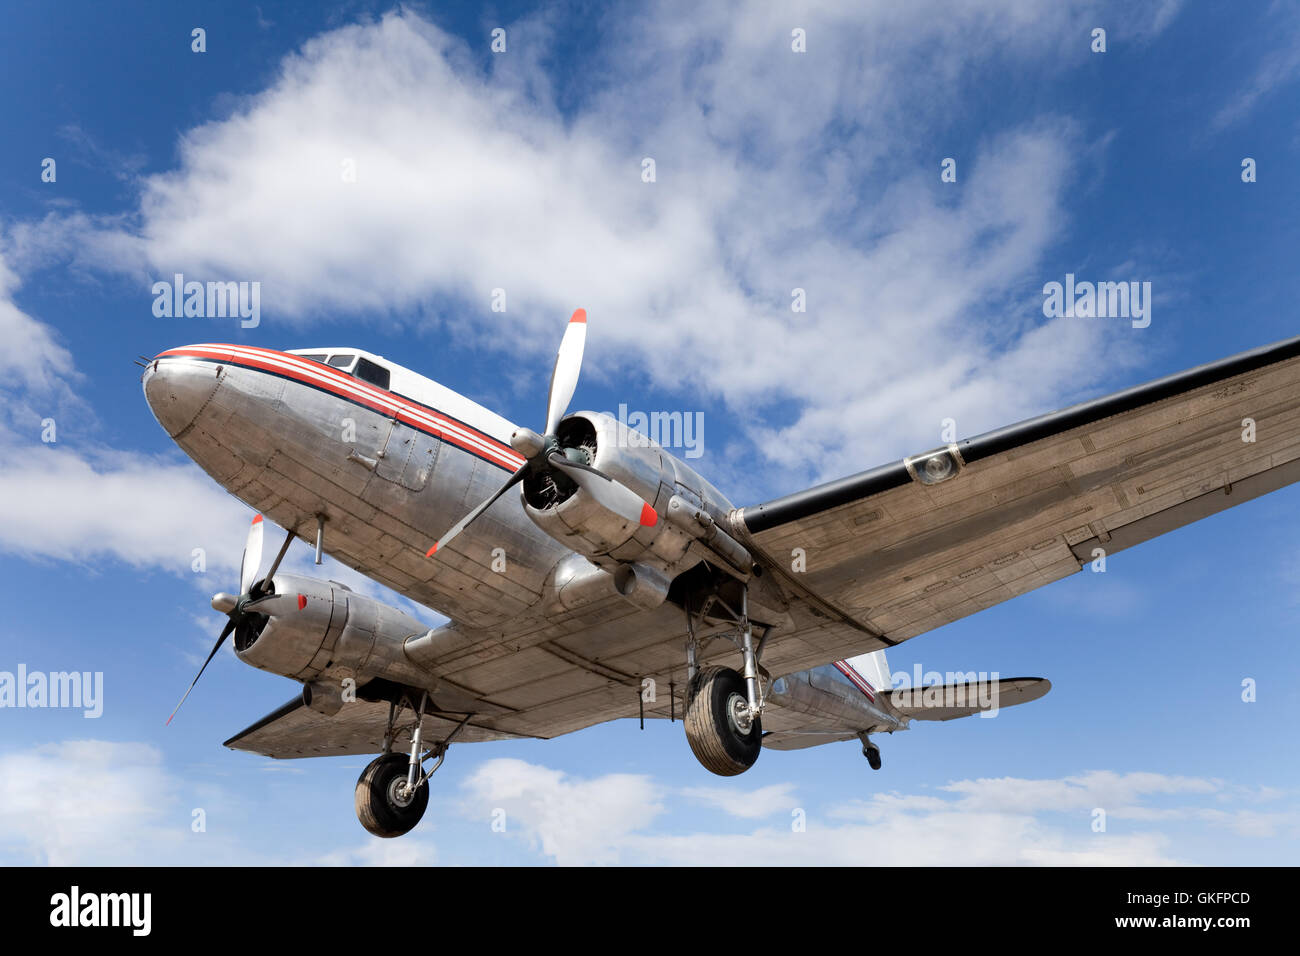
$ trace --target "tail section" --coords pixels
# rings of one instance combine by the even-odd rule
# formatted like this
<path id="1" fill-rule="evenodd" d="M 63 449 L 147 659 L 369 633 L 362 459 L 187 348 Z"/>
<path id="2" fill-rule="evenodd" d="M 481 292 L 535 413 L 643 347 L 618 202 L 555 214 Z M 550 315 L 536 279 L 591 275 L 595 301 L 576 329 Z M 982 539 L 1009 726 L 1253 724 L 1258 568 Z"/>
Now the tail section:
<path id="1" fill-rule="evenodd" d="M 890 690 L 893 686 L 892 676 L 887 662 L 885 649 L 881 649 L 871 653 L 846 659 L 843 663 L 849 664 L 850 668 L 868 683 L 873 691 L 884 693 Z"/>

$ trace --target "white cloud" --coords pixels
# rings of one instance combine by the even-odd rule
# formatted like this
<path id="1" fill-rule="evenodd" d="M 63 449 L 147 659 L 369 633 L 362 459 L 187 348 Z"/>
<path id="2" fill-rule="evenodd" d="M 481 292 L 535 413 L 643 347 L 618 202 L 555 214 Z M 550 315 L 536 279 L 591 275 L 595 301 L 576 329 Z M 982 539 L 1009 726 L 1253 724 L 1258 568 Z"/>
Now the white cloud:
<path id="1" fill-rule="evenodd" d="M 980 142 L 941 145 L 946 131 L 963 116 L 965 80 L 990 67 L 1056 71 L 1087 57 L 1084 5 L 991 0 L 982 4 L 811 4 L 795 12 L 754 5 L 615 10 L 619 24 L 573 108 L 564 112 L 542 67 L 552 28 L 541 18 L 511 26 L 511 51 L 484 70 L 466 45 L 408 11 L 326 33 L 286 59 L 277 81 L 229 115 L 183 134 L 178 169 L 143 179 L 139 226 L 54 219 L 13 233 L 28 257 L 75 239 L 75 257 L 143 277 L 182 271 L 193 277 L 258 280 L 263 284 L 264 331 L 337 309 L 427 324 L 444 316 L 443 333 L 490 349 L 527 351 L 540 377 L 564 316 L 579 303 L 593 316 L 588 375 L 685 391 L 747 411 L 741 423 L 766 457 L 809 478 L 845 473 L 933 444 L 945 416 L 967 435 L 1077 397 L 1134 359 L 1133 339 L 1098 321 L 1042 320 L 1039 264 L 1069 228 L 1071 189 L 1092 152 L 1069 121 L 1049 115 L 988 132 Z M 1128 34 L 1147 39 L 1165 26 L 1178 4 L 1167 3 L 1130 23 Z M 941 186 L 937 163 L 950 149 L 959 153 L 959 187 Z M 808 30 L 809 53 L 790 52 L 792 22 Z M 490 291 L 507 289 L 509 313 L 487 312 Z M 794 287 L 807 289 L 808 313 L 789 311 Z M 644 156 L 657 161 L 657 183 L 640 182 Z M 356 162 L 357 182 L 343 182 L 343 162 Z"/>
<path id="2" fill-rule="evenodd" d="M 733 792 L 730 806 L 721 787 L 673 787 L 639 774 L 610 774 L 586 778 L 515 759 L 490 759 L 477 766 L 461 785 L 460 812 L 473 823 L 474 840 L 504 839 L 560 865 L 864 865 L 1164 865 L 1202 862 L 1188 833 L 1229 832 L 1242 839 L 1272 841 L 1282 860 L 1300 831 L 1300 815 L 1291 792 L 1160 774 L 1098 771 L 1057 779 L 1004 778 L 955 781 L 930 793 L 890 792 L 827 807 L 803 807 L 806 830 L 792 830 L 793 783 Z M 242 819 L 248 797 L 228 794 L 206 783 L 192 785 L 166 768 L 159 750 L 149 744 L 70 740 L 0 754 L 0 843 L 6 862 L 63 865 L 283 863 L 232 833 L 191 831 L 192 807 L 223 808 L 223 819 Z M 370 839 L 315 853 L 309 861 L 319 865 L 429 866 L 441 858 L 435 844 L 419 830 L 398 840 Z M 1093 807 L 1107 810 L 1108 832 L 1092 832 Z M 773 822 L 736 830 L 736 821 L 757 820 L 759 806 Z M 701 802 L 725 815 L 722 825 L 700 811 Z M 505 831 L 499 835 L 486 827 L 503 810 Z M 76 787 L 67 786 L 68 767 L 76 768 Z"/>
<path id="3" fill-rule="evenodd" d="M 466 798 L 462 810 L 467 816 L 487 822 L 495 819 L 496 811 L 504 811 L 505 836 L 523 836 L 531 845 L 561 865 L 599 865 L 619 862 L 620 848 L 640 830 L 650 825 L 664 810 L 659 787 L 642 775 L 614 774 L 588 780 L 576 779 L 560 771 L 513 759 L 491 759 L 480 766 L 463 784 Z"/>
<path id="4" fill-rule="evenodd" d="M 192 830 L 194 797 L 183 781 L 165 769 L 161 753 L 150 744 L 96 740 L 70 740 L 0 754 L 0 849 L 6 863 L 63 866 L 171 865 L 269 862 L 257 852 L 242 848 L 219 834 Z M 210 807 L 223 797 L 209 789 L 202 805 Z"/>
<path id="5" fill-rule="evenodd" d="M 358 846 L 325 853 L 314 861 L 317 865 L 342 866 L 407 867 L 433 865 L 437 863 L 437 851 L 433 844 L 412 833 L 400 839 L 373 838 Z"/>
<path id="6" fill-rule="evenodd" d="M 247 795 L 232 795 L 217 787 L 173 773 L 166 766 L 161 752 L 149 743 L 96 740 L 68 740 L 0 754 L 0 863 L 11 865 L 92 866 L 181 865 L 298 865 L 305 861 L 272 855 L 231 830 L 230 822 L 248 819 Z M 320 852 L 305 862 L 320 865 L 401 866 L 426 865 L 437 860 L 434 845 L 418 833 L 399 841 L 372 839 L 352 847 Z M 193 830 L 195 808 L 212 814 L 201 831 Z"/>
<path id="7" fill-rule="evenodd" d="M 705 804 L 739 818 L 757 820 L 779 813 L 788 815 L 799 803 L 793 783 L 771 785 L 748 791 L 740 791 L 722 787 L 691 787 L 680 790 L 678 794 L 690 800 Z"/>
<path id="8" fill-rule="evenodd" d="M 1100 807 L 1115 815 L 1149 795 L 1158 794 L 1214 793 L 1222 788 L 1222 781 L 1137 772 L 1121 774 L 1110 771 L 1092 771 L 1081 775 L 1052 780 L 1027 780 L 1012 778 L 982 778 L 948 784 L 940 789 L 962 796 L 961 804 L 965 809 L 1037 812 L 1043 810 L 1084 810 Z"/>
<path id="9" fill-rule="evenodd" d="M 11 387 L 20 385 L 27 389 L 45 393 L 51 391 L 61 379 L 73 374 L 72 354 L 59 342 L 51 329 L 20 310 L 12 300 L 12 295 L 19 285 L 18 277 L 0 254 L 0 338 L 5 346 L 0 352 L 0 381 Z"/>
<path id="10" fill-rule="evenodd" d="M 645 777 L 623 774 L 583 779 L 517 760 L 492 760 L 482 765 L 466 783 L 466 813 L 486 819 L 490 807 L 505 807 L 510 832 L 559 864 L 618 863 L 622 864 L 743 865 L 1162 865 L 1191 863 L 1185 844 L 1161 827 L 1188 820 L 1243 836 L 1266 837 L 1300 832 L 1300 811 L 1289 805 L 1273 811 L 1205 807 L 1196 801 L 1213 796 L 1238 804 L 1281 799 L 1284 794 L 1265 788 L 1230 788 L 1216 780 L 1156 774 L 1098 771 L 1057 779 L 1000 778 L 956 781 L 939 788 L 943 794 L 879 793 L 870 798 L 820 809 L 795 807 L 794 784 L 777 784 L 750 791 L 713 787 L 670 788 Z M 683 830 L 680 819 L 698 820 L 697 812 L 665 813 L 679 799 L 686 808 L 703 802 L 732 818 L 752 819 L 779 815 L 785 822 L 738 833 L 708 832 L 698 823 Z M 1109 823 L 1106 832 L 1093 832 L 1093 811 L 1104 808 Z M 806 830 L 795 832 L 793 810 L 803 810 Z"/>
<path id="11" fill-rule="evenodd" d="M 1221 131 L 1245 118 L 1261 101 L 1280 88 L 1295 82 L 1300 76 L 1300 17 L 1291 4 L 1274 4 L 1267 15 L 1271 18 L 1268 29 L 1271 35 L 1281 39 L 1270 49 L 1261 51 L 1252 46 L 1248 62 L 1254 64 L 1254 71 L 1246 82 L 1232 91 L 1231 97 L 1214 116 L 1211 126 L 1214 131 Z"/>
<path id="12" fill-rule="evenodd" d="M 92 567 L 96 561 L 108 556 L 137 567 L 156 566 L 179 574 L 190 575 L 193 549 L 204 548 L 209 571 L 236 577 L 250 510 L 222 490 L 195 466 L 159 457 L 106 450 L 76 451 L 57 445 L 44 445 L 34 440 L 26 445 L 9 444 L 0 467 L 0 550 L 23 557 L 65 560 Z"/>

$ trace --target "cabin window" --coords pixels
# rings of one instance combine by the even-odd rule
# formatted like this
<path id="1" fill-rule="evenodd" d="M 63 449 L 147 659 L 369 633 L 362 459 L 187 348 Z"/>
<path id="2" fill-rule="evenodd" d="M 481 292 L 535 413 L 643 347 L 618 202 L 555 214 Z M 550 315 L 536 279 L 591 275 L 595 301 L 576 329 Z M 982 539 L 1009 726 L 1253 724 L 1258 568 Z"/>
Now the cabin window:
<path id="1" fill-rule="evenodd" d="M 364 358 L 360 358 L 353 373 L 356 378 L 386 390 L 390 387 L 390 370 Z"/>

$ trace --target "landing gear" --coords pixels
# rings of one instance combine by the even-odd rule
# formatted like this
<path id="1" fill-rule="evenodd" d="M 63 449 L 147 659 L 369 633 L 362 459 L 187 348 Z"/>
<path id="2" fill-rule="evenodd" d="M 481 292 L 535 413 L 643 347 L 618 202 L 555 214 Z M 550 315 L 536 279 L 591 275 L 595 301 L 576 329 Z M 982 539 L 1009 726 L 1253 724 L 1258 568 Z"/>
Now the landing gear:
<path id="1" fill-rule="evenodd" d="M 358 818 L 364 828 L 376 837 L 389 838 L 400 836 L 410 831 L 419 823 L 427 807 L 429 796 L 428 787 L 422 784 L 412 790 L 408 785 L 409 756 L 398 753 L 388 753 L 380 756 L 369 764 L 358 779 L 355 791 L 355 807 Z"/>
<path id="2" fill-rule="evenodd" d="M 378 837 L 389 838 L 405 835 L 419 823 L 427 807 L 429 796 L 428 781 L 444 761 L 449 744 L 465 726 L 472 715 L 467 714 L 446 738 L 425 749 L 422 740 L 428 692 L 420 692 L 418 707 L 413 701 L 414 694 L 404 694 L 391 705 L 384 741 L 384 752 L 367 766 L 358 779 L 355 791 L 355 808 L 359 821 L 366 830 Z M 397 735 L 409 732 L 411 741 L 409 753 L 392 752 Z M 398 726 L 399 715 L 406 706 L 412 711 L 410 724 Z M 432 767 L 424 772 L 423 763 L 430 758 L 435 758 Z"/>
<path id="3" fill-rule="evenodd" d="M 863 756 L 867 759 L 870 766 L 873 770 L 879 770 L 882 765 L 882 761 L 880 751 L 878 747 L 870 741 L 866 734 L 861 734 L 860 738 L 863 744 Z"/>
<path id="4" fill-rule="evenodd" d="M 695 756 L 705 768 L 717 775 L 732 776 L 745 772 L 756 760 L 761 748 L 761 717 L 750 713 L 745 679 L 733 669 L 722 667 L 707 667 L 697 673 L 689 686 L 684 723 L 687 739 Z"/>
<path id="5" fill-rule="evenodd" d="M 707 770 L 722 777 L 741 774 L 754 764 L 759 754 L 763 735 L 761 717 L 765 702 L 763 678 L 770 676 L 759 665 L 759 656 L 766 641 L 767 630 L 756 646 L 747 612 L 747 594 L 742 584 L 739 596 L 739 612 L 733 610 L 716 590 L 705 598 L 697 613 L 687 604 L 688 639 L 687 646 L 688 682 L 683 725 L 692 752 Z M 720 666 L 699 667 L 697 663 L 701 642 L 696 639 L 695 622 L 708 623 L 710 617 L 732 624 L 731 636 L 741 653 L 743 672 Z"/>

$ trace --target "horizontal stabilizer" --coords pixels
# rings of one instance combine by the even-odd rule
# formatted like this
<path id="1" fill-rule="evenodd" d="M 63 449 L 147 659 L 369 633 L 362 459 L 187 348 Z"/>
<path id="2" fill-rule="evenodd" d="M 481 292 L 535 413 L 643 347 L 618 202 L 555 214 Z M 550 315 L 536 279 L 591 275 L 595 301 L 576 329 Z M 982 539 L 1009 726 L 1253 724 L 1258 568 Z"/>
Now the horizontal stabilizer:
<path id="1" fill-rule="evenodd" d="M 1044 696 L 1052 687 L 1047 678 L 1009 678 L 1004 679 L 966 683 L 897 688 L 889 692 L 884 698 L 902 716 L 915 720 L 944 721 L 1030 702 Z"/>

